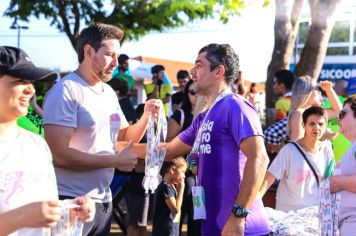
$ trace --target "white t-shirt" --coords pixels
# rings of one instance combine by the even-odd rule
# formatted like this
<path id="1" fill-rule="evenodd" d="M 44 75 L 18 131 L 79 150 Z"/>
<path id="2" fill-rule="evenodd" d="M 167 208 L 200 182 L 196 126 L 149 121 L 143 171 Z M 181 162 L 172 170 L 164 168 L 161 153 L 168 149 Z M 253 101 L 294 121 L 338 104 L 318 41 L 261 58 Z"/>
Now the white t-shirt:
<path id="1" fill-rule="evenodd" d="M 55 176 L 52 161 L 52 157 L 49 149 L 43 138 L 28 131 L 21 128 L 19 136 L 15 139 L 9 140 L 0 140 L 0 213 L 14 209 L 32 202 L 53 200 L 57 200 L 58 196 Z M 46 229 L 23 228 L 11 234 L 12 235 L 36 236 L 41 235 L 45 235 Z"/>
<path id="2" fill-rule="evenodd" d="M 75 73 L 70 73 L 51 88 L 44 100 L 44 124 L 52 124 L 74 128 L 74 133 L 70 143 L 70 147 L 86 153 L 95 154 L 102 154 L 100 158 L 104 158 L 115 153 L 116 138 L 120 129 L 128 127 L 128 124 L 119 105 L 117 97 L 115 93 L 111 87 L 105 83 L 101 82 L 94 87 L 88 84 Z M 97 202 L 110 202 L 112 199 L 109 186 L 113 178 L 114 168 L 106 168 L 82 171 L 65 169 L 55 167 L 57 177 L 59 194 L 65 196 L 77 197 L 78 196 L 87 195 Z"/>
<path id="3" fill-rule="evenodd" d="M 296 210 L 311 206 L 319 205 L 319 189 L 314 175 L 308 164 L 298 150 L 293 144 L 289 143 L 283 147 L 268 169 L 268 171 L 280 181 L 277 191 L 276 200 L 276 209 L 287 212 L 290 210 Z M 322 179 L 328 166 L 333 160 L 334 157 L 331 144 L 329 141 L 323 141 L 318 154 L 312 154 L 304 151 L 300 145 L 300 147 L 304 152 L 309 161 L 315 170 L 320 179 Z"/>
<path id="4" fill-rule="evenodd" d="M 340 191 L 341 196 L 340 203 L 340 220 L 342 220 L 350 216 L 355 216 L 356 214 L 356 193 L 348 191 L 342 190 L 344 191 Z M 344 176 L 349 176 L 356 175 L 356 142 L 353 142 L 351 146 L 347 151 L 339 162 L 341 170 L 341 175 Z"/>

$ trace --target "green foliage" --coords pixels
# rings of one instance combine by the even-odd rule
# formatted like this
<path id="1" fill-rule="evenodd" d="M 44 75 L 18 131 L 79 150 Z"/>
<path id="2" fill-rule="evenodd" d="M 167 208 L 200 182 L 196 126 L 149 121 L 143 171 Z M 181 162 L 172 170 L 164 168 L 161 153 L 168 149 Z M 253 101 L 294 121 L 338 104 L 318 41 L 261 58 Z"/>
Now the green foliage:
<path id="1" fill-rule="evenodd" d="M 36 92 L 37 99 L 37 103 L 42 107 L 42 105 L 43 99 L 46 93 L 49 89 L 49 85 L 47 83 L 39 82 L 41 81 L 36 81 L 35 80 L 34 85 Z"/>
<path id="2" fill-rule="evenodd" d="M 326 55 L 348 55 L 349 53 L 349 48 L 347 47 L 328 47 L 327 50 Z"/>
<path id="3" fill-rule="evenodd" d="M 330 37 L 330 42 L 349 42 L 350 28 L 350 22 L 346 21 L 337 21 L 334 26 Z"/>
<path id="4" fill-rule="evenodd" d="M 137 39 L 152 31 L 156 31 L 161 32 L 170 29 L 185 25 L 189 22 L 198 19 L 206 19 L 218 15 L 221 21 L 226 23 L 231 15 L 238 14 L 239 10 L 244 7 L 244 0 L 111 0 L 110 6 L 103 5 L 103 1 L 95 0 L 11 0 L 9 6 L 3 15 L 14 18 L 14 22 L 18 19 L 25 21 L 29 21 L 30 16 L 38 17 L 43 16 L 47 19 L 51 20 L 51 25 L 55 26 L 61 31 L 66 33 L 74 47 L 80 28 L 88 24 L 93 21 L 115 25 L 121 28 L 125 31 L 125 40 Z"/>

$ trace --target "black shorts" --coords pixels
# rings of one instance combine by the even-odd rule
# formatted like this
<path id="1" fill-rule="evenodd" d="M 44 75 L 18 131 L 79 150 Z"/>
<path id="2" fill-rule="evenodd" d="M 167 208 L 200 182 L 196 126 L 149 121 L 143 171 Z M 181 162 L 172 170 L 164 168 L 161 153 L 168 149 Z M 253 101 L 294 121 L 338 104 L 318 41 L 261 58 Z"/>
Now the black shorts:
<path id="1" fill-rule="evenodd" d="M 134 173 L 131 177 L 128 190 L 126 199 L 128 215 L 129 215 L 129 225 L 138 226 L 147 226 L 147 221 L 152 220 L 152 212 L 154 208 L 154 194 L 145 193 L 145 191 L 142 186 L 142 183 L 144 175 L 143 173 Z"/>

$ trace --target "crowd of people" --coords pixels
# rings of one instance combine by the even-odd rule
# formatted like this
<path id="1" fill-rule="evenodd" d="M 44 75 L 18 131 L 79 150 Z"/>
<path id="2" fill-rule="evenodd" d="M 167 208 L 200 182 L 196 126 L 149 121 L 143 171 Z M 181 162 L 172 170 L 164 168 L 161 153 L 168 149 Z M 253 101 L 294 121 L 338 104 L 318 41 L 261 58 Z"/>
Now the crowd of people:
<path id="1" fill-rule="evenodd" d="M 288 212 L 320 204 L 320 184 L 329 184 L 331 194 L 340 196 L 340 208 L 338 216 L 340 235 L 355 235 L 356 221 L 356 145 L 356 96 L 349 96 L 342 105 L 330 81 L 321 81 L 318 86 L 308 75 L 295 78 L 290 71 L 285 69 L 275 72 L 274 91 L 279 98 L 276 102 L 276 123 L 262 131 L 259 104 L 261 100 L 255 83 L 246 93 L 238 55 L 229 44 L 209 44 L 199 50 L 193 67 L 190 71 L 182 70 L 177 71 L 178 90 L 174 93 L 163 64 L 152 66 L 152 82 L 144 86 L 148 101 L 135 107 L 130 97 L 136 87 L 134 78 L 130 74 L 128 56 L 119 52 L 120 42 L 125 34 L 118 27 L 99 23 L 92 23 L 80 32 L 77 45 L 79 68 L 59 79 L 57 73 L 36 67 L 25 52 L 18 48 L 2 46 L 0 52 L 0 235 L 46 235 L 47 229 L 53 227 L 60 221 L 64 200 L 73 199 L 74 206 L 70 213 L 72 218 L 83 222 L 82 235 L 109 235 L 113 211 L 113 198 L 110 186 L 114 176 L 128 175 L 126 199 L 128 219 L 128 235 L 147 235 L 147 222 L 152 219 L 153 235 L 181 235 L 183 222 L 187 222 L 187 234 L 208 236 L 223 235 L 270 235 L 270 227 L 262 198 L 277 181 L 276 210 Z M 146 151 L 151 139 L 145 136 L 150 119 L 158 117 L 162 106 L 168 123 L 166 138 L 155 151 L 165 151 L 165 160 L 161 169 L 162 180 L 154 194 L 145 192 L 142 183 L 145 177 L 145 163 Z M 352 144 L 339 163 L 335 163 L 333 147 L 331 141 L 338 133 L 328 130 L 328 120 L 335 117 L 339 119 L 340 131 Z M 17 121 L 31 110 L 30 102 L 43 120 L 44 138 L 20 127 Z M 41 107 L 37 104 L 33 81 L 51 84 Z M 330 101 L 330 109 L 323 108 L 323 99 Z M 340 170 L 338 174 L 332 175 L 335 168 Z"/>

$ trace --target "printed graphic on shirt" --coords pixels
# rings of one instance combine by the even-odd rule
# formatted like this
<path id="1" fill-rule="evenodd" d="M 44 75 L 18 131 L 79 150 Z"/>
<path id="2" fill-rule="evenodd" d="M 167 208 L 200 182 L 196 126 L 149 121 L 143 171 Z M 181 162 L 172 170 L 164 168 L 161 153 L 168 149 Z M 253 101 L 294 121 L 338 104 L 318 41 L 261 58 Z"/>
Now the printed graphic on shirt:
<path id="1" fill-rule="evenodd" d="M 18 205 L 26 199 L 29 199 L 39 191 L 41 192 L 44 191 L 44 188 L 49 188 L 45 191 L 54 192 L 54 197 L 56 194 L 56 188 L 54 185 L 55 181 L 53 179 L 53 169 L 51 169 L 50 165 L 45 164 L 43 165 L 36 163 L 36 166 L 33 165 L 21 166 L 15 169 L 5 168 L 0 169 L 0 201 L 2 206 L 0 208 L 6 209 L 11 208 Z"/>
<path id="2" fill-rule="evenodd" d="M 211 137 L 211 133 L 214 125 L 214 121 L 209 121 L 209 120 L 203 123 L 202 127 L 201 142 L 199 148 L 199 153 L 202 154 L 211 154 L 212 151 L 210 143 Z"/>
<path id="3" fill-rule="evenodd" d="M 311 178 L 311 174 L 310 171 L 306 170 L 298 170 L 297 174 L 296 183 L 297 185 L 301 185 L 304 182 L 309 182 L 310 178 Z"/>

